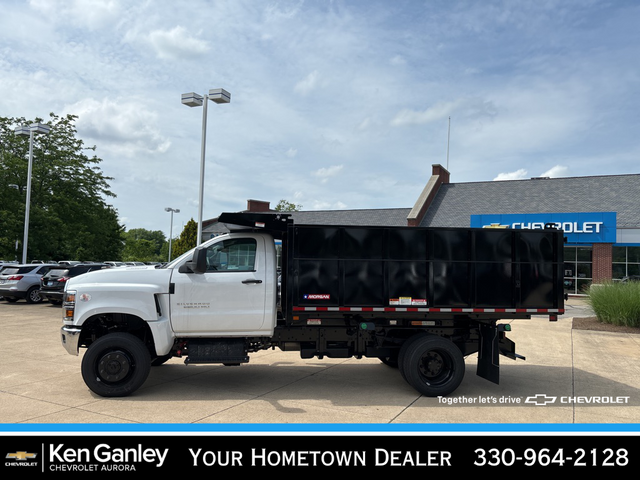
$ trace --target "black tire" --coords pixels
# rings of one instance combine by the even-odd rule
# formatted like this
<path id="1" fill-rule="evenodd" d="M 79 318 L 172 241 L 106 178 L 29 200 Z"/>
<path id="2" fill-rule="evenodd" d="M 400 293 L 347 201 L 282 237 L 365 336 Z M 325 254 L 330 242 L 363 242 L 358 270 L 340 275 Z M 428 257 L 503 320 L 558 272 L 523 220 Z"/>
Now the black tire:
<path id="1" fill-rule="evenodd" d="M 447 339 L 436 335 L 418 335 L 408 340 L 403 347 L 403 352 L 400 359 L 401 371 L 405 380 L 423 395 L 430 397 L 445 396 L 455 391 L 462 381 L 465 373 L 465 362 L 461 351 L 454 343 Z"/>
<path id="2" fill-rule="evenodd" d="M 5 300 L 8 302 L 13 303 L 17 301 L 18 299 L 15 297 L 4 297 L 4 301 Z"/>
<path id="3" fill-rule="evenodd" d="M 43 297 L 40 295 L 38 286 L 33 286 L 35 287 L 32 287 L 27 291 L 25 299 L 26 299 L 27 303 L 33 304 L 40 303 L 43 301 Z"/>
<path id="4" fill-rule="evenodd" d="M 401 374 L 403 378 L 407 382 L 407 378 L 404 371 L 404 358 L 408 349 L 413 342 L 417 341 L 429 334 L 423 333 L 419 333 L 412 336 L 405 341 L 402 345 L 399 352 L 398 357 L 398 366 Z"/>
<path id="5" fill-rule="evenodd" d="M 51 299 L 48 299 L 49 303 L 50 303 L 54 305 L 58 306 L 62 305 L 62 301 L 61 300 L 53 299 L 49 298 Z"/>
<path id="6" fill-rule="evenodd" d="M 94 342 L 90 345 L 82 360 L 82 376 L 87 386 L 95 393 L 104 397 L 121 397 L 129 395 L 137 390 L 146 380 L 151 368 L 151 359 L 149 351 L 142 341 L 131 334 L 118 332 L 105 335 Z"/>

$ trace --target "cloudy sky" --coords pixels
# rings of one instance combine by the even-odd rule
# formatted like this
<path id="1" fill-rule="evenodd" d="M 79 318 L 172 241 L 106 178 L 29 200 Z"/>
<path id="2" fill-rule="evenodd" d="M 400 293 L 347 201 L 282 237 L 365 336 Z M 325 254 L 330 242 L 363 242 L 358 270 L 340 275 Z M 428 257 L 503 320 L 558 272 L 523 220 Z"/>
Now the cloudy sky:
<path id="1" fill-rule="evenodd" d="M 541 176 L 572 176 L 638 173 L 640 156 L 639 3 L 634 1 L 564 0 L 497 1 L 381 0 L 189 0 L 2 0 L 0 19 L 0 116 L 47 119 L 49 113 L 78 115 L 78 135 L 89 145 L 96 145 L 103 172 L 112 177 L 113 203 L 126 227 L 169 231 L 168 206 L 182 210 L 174 218 L 174 235 L 189 218 L 197 218 L 202 109 L 181 105 L 181 94 L 223 88 L 231 93 L 231 104 L 209 104 L 206 155 L 205 220 L 225 211 L 242 210 L 249 198 L 277 203 L 281 198 L 302 205 L 305 210 L 412 207 L 430 175 L 432 163 L 448 164 L 452 182 L 505 180 Z"/>

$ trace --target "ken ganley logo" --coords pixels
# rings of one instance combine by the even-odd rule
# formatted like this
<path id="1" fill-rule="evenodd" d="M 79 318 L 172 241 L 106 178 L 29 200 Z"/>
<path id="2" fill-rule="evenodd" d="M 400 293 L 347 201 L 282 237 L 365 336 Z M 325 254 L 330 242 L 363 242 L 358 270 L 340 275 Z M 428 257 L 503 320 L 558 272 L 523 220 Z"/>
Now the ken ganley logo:
<path id="1" fill-rule="evenodd" d="M 52 463 L 47 467 L 49 471 L 66 472 L 96 472 L 107 471 L 111 472 L 130 471 L 136 471 L 138 466 L 144 464 L 156 467 L 162 467 L 167 457 L 168 449 L 146 448 L 139 444 L 128 448 L 121 448 L 113 447 L 107 444 L 101 443 L 92 448 L 75 448 L 60 444 L 49 446 L 49 459 Z"/>
<path id="2" fill-rule="evenodd" d="M 22 467 L 37 466 L 37 462 L 36 460 L 37 454 L 24 451 L 18 451 L 16 452 L 8 453 L 5 458 L 5 466 L 10 467 Z"/>

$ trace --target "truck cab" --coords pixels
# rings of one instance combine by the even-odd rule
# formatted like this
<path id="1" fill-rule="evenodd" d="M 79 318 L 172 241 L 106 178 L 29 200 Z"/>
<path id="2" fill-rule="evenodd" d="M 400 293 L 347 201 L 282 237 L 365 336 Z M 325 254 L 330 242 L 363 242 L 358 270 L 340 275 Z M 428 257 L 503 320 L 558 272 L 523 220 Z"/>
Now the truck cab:
<path id="1" fill-rule="evenodd" d="M 216 238 L 194 251 L 195 262 L 188 260 L 175 263 L 168 267 L 172 270 L 170 282 L 170 301 L 171 323 L 174 334 L 178 337 L 207 336 L 221 336 L 272 335 L 275 326 L 276 304 L 276 273 L 274 240 L 267 234 L 232 234 Z"/>
<path id="2" fill-rule="evenodd" d="M 238 338 L 272 336 L 276 321 L 277 273 L 274 239 L 268 234 L 244 232 L 226 234 L 214 238 L 162 267 L 129 267 L 92 272 L 70 279 L 66 286 L 63 313 L 62 342 L 69 354 L 78 355 L 80 346 L 89 348 L 83 360 L 83 373 L 86 381 L 103 396 L 119 396 L 139 387 L 130 380 L 134 366 L 140 371 L 142 364 L 160 364 L 174 354 L 194 353 L 192 363 L 215 361 L 215 355 L 207 356 L 206 349 L 240 349 Z M 201 339 L 216 337 L 215 345 Z M 237 361 L 244 360 L 246 356 L 239 353 Z"/>

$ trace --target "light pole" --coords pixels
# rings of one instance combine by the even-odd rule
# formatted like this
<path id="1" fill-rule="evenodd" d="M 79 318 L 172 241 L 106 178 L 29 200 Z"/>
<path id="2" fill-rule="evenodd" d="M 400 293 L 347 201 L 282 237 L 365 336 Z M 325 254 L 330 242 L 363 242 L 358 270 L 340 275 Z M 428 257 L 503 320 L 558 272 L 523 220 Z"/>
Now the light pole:
<path id="1" fill-rule="evenodd" d="M 192 107 L 203 106 L 202 129 L 201 152 L 200 179 L 199 194 L 198 217 L 197 240 L 196 246 L 201 243 L 202 231 L 203 194 L 204 186 L 205 155 L 206 139 L 207 110 L 208 100 L 221 104 L 230 103 L 230 93 L 220 88 L 216 89 L 210 89 L 209 93 L 202 96 L 193 92 L 182 94 L 182 104 Z"/>
<path id="2" fill-rule="evenodd" d="M 29 135 L 29 154 L 28 167 L 27 186 L 24 229 L 23 247 L 22 258 L 22 263 L 25 264 L 27 260 L 28 236 L 31 193 L 31 182 L 33 158 L 33 146 L 35 133 L 49 134 L 50 128 L 48 125 L 41 123 L 35 123 L 28 126 L 26 125 L 16 127 L 14 132 L 18 135 Z"/>
<path id="3" fill-rule="evenodd" d="M 171 260 L 172 248 L 172 232 L 173 216 L 174 212 L 179 214 L 180 210 L 178 209 L 174 209 L 170 207 L 166 207 L 165 210 L 166 211 L 171 213 L 170 227 L 169 244 L 168 262 L 172 261 Z"/>

